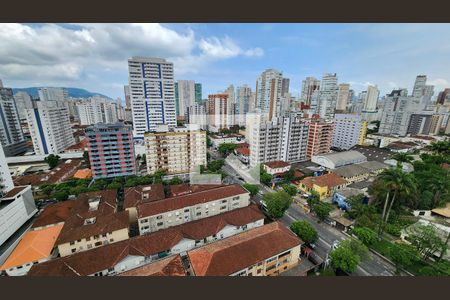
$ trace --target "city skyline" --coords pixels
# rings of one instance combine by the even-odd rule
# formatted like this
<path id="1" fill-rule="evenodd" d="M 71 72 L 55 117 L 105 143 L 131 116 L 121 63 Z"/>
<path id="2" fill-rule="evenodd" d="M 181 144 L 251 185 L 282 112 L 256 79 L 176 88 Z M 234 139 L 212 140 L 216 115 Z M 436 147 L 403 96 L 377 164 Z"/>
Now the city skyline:
<path id="1" fill-rule="evenodd" d="M 382 97 L 395 88 L 406 88 L 411 91 L 414 78 L 417 74 L 428 74 L 429 84 L 435 85 L 434 99 L 439 92 L 450 85 L 447 57 L 450 53 L 450 45 L 439 38 L 450 31 L 450 26 L 446 24 L 31 24 L 5 24 L 0 30 L 0 54 L 0 77 L 6 86 L 14 87 L 43 86 L 79 87 L 104 94 L 112 98 L 124 98 L 123 85 L 127 85 L 127 58 L 139 55 L 164 58 L 173 63 L 175 80 L 193 80 L 203 85 L 203 98 L 210 94 L 222 91 L 230 84 L 237 86 L 247 84 L 254 89 L 258 75 L 266 69 L 273 68 L 283 73 L 283 77 L 290 79 L 290 89 L 292 96 L 299 97 L 302 80 L 309 76 L 320 78 L 325 72 L 337 73 L 339 83 L 348 83 L 357 94 L 366 89 L 369 84 L 377 85 Z"/>

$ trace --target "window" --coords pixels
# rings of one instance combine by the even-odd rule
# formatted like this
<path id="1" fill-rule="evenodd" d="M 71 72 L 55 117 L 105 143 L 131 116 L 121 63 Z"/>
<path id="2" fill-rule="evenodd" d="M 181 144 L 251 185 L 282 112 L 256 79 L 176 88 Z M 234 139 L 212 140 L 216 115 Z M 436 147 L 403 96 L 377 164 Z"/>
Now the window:
<path id="1" fill-rule="evenodd" d="M 76 249 L 74 247 L 72 250 L 71 248 L 71 253 L 75 253 L 76 251 Z"/>
<path id="2" fill-rule="evenodd" d="M 139 221 L 141 222 L 139 223 L 147 223 L 148 221 L 148 219 L 144 219 Z"/>
<path id="3" fill-rule="evenodd" d="M 197 212 L 196 215 L 199 216 L 201 215 L 201 212 Z"/>
<path id="4" fill-rule="evenodd" d="M 222 210 L 226 209 L 226 206 L 221 206 L 220 209 Z"/>
<path id="5" fill-rule="evenodd" d="M 221 203 L 227 203 L 227 200 L 222 200 Z"/>
<path id="6" fill-rule="evenodd" d="M 185 209 L 184 211 L 185 213 L 189 213 L 189 209 Z"/>
<path id="7" fill-rule="evenodd" d="M 70 245 L 74 245 L 74 243 L 76 242 L 72 241 L 71 240 Z"/>
<path id="8" fill-rule="evenodd" d="M 162 219 L 162 215 L 160 215 L 155 218 L 159 220 Z"/>
<path id="9" fill-rule="evenodd" d="M 163 222 L 159 222 L 158 224 L 157 222 L 157 226 L 162 226 L 163 224 Z"/>

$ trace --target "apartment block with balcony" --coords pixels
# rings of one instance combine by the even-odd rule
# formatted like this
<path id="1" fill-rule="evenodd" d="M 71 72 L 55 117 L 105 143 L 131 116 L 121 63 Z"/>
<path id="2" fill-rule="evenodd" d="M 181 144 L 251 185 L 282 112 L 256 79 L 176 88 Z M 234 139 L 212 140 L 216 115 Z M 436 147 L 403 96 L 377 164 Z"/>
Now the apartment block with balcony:
<path id="1" fill-rule="evenodd" d="M 200 129 L 199 124 L 187 124 L 189 125 L 169 129 L 168 125 L 160 125 L 156 130 L 145 134 L 145 141 L 147 168 L 148 174 L 154 174 L 157 170 L 162 170 L 166 171 L 168 175 L 181 174 L 186 174 L 194 172 L 198 167 L 207 163 L 206 146 L 206 132 Z"/>
<path id="2" fill-rule="evenodd" d="M 85 129 L 86 137 L 88 141 L 88 150 L 91 167 L 94 179 L 109 178 L 120 176 L 128 176 L 136 174 L 136 163 L 133 139 L 131 127 L 123 125 L 122 123 L 108 124 L 104 124 L 100 123 L 92 126 Z"/>
<path id="3" fill-rule="evenodd" d="M 307 150 L 307 157 L 309 160 L 313 156 L 326 153 L 329 153 L 332 145 L 334 129 L 334 123 L 331 121 L 327 121 L 317 118 L 309 119 L 308 143 Z"/>
<path id="4" fill-rule="evenodd" d="M 367 131 L 367 127 L 368 123 L 365 121 L 363 121 L 360 115 L 348 114 L 335 114 L 335 125 L 333 133 L 333 139 L 332 146 L 340 149 L 347 150 L 351 148 L 356 145 L 362 145 Z"/>

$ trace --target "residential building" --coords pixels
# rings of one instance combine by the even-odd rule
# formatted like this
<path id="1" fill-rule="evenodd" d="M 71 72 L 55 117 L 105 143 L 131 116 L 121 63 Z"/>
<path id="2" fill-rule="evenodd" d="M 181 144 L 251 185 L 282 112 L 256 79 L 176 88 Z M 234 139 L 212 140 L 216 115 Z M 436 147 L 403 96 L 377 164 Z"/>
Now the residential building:
<path id="1" fill-rule="evenodd" d="M 256 108 L 260 109 L 260 112 L 270 121 L 281 113 L 281 103 L 282 79 L 283 81 L 282 73 L 276 70 L 272 69 L 266 69 L 258 78 L 256 84 Z"/>
<path id="2" fill-rule="evenodd" d="M 226 135 L 210 135 L 209 137 L 213 148 L 217 149 L 223 144 L 227 143 L 238 144 L 245 143 L 245 136 L 238 134 L 228 134 Z"/>
<path id="3" fill-rule="evenodd" d="M 334 173 L 329 173 L 324 175 L 312 177 L 307 177 L 301 180 L 300 179 L 299 188 L 300 190 L 307 193 L 311 193 L 314 191 L 319 194 L 320 200 L 331 196 L 337 191 L 341 190 L 349 184 L 346 180 Z"/>
<path id="4" fill-rule="evenodd" d="M 10 189 L 4 190 L 2 197 L 0 199 L 0 246 L 6 241 L 23 225 L 34 215 L 38 212 L 33 197 L 31 186 L 17 186 Z"/>
<path id="5" fill-rule="evenodd" d="M 182 259 L 180 255 L 174 255 L 176 256 L 171 256 L 160 260 L 153 263 L 147 264 L 140 267 L 134 268 L 128 271 L 118 274 L 118 276 L 179 276 L 187 276 L 185 268 Z"/>
<path id="6" fill-rule="evenodd" d="M 319 91 L 320 89 L 320 80 L 317 79 L 313 77 L 306 77 L 306 79 L 302 81 L 302 86 L 301 99 L 306 105 L 310 105 L 312 101 L 312 98 L 314 93 Z"/>
<path id="7" fill-rule="evenodd" d="M 32 109 L 33 107 L 32 98 L 28 93 L 24 92 L 17 92 L 14 96 L 14 101 L 15 101 L 20 120 L 26 120 L 26 110 L 28 109 Z"/>
<path id="8" fill-rule="evenodd" d="M 85 134 L 88 141 L 88 150 L 90 163 L 94 179 L 107 178 L 122 176 L 136 175 L 136 163 L 132 131 L 131 127 L 126 126 L 122 123 L 108 124 L 99 123 L 85 129 Z"/>
<path id="9" fill-rule="evenodd" d="M 125 85 L 124 88 L 125 101 L 126 109 L 131 109 L 131 100 L 130 87 L 129 85 Z"/>
<path id="10" fill-rule="evenodd" d="M 40 101 L 56 101 L 63 102 L 68 99 L 68 93 L 67 89 L 54 87 L 44 87 L 38 89 L 38 93 Z"/>
<path id="11" fill-rule="evenodd" d="M 169 175 L 178 174 L 184 174 L 192 172 L 201 165 L 207 165 L 206 144 L 206 132 L 200 129 L 199 124 L 189 124 L 182 127 L 170 128 L 166 125 L 158 126 L 155 130 L 145 134 L 145 141 L 147 168 L 147 173 L 152 174 L 159 170 L 165 170 Z"/>
<path id="12" fill-rule="evenodd" d="M 208 96 L 207 108 L 208 122 L 208 126 L 211 131 L 215 132 L 219 132 L 220 130 L 228 128 L 233 125 L 234 113 L 233 108 L 233 104 L 231 101 L 229 93 L 222 93 L 220 94 L 212 94 Z"/>
<path id="13" fill-rule="evenodd" d="M 129 212 L 130 223 L 137 222 L 137 206 L 143 203 L 148 202 L 165 199 L 166 197 L 163 184 L 161 182 L 156 184 L 146 185 L 127 188 L 124 191 L 124 201 L 123 208 Z"/>
<path id="14" fill-rule="evenodd" d="M 349 102 L 351 102 L 350 95 L 350 84 L 344 84 L 346 83 L 342 84 L 339 84 L 338 89 L 337 99 L 336 106 L 336 110 L 342 113 L 342 112 L 346 112 L 347 108 Z"/>
<path id="15" fill-rule="evenodd" d="M 365 196 L 365 192 L 359 189 L 352 188 L 348 187 L 334 193 L 333 196 L 333 202 L 337 204 L 340 209 L 346 210 L 350 210 L 351 208 L 349 201 L 351 197 L 359 196 L 359 195 L 363 196 L 364 201 L 368 201 L 367 196 Z"/>
<path id="16" fill-rule="evenodd" d="M 443 91 L 439 92 L 437 99 L 436 104 L 440 104 L 442 105 L 446 102 L 449 102 L 450 100 L 450 88 L 445 88 Z"/>
<path id="17" fill-rule="evenodd" d="M 359 164 L 353 164 L 349 165 L 343 166 L 333 169 L 333 171 L 332 172 L 338 175 L 350 183 L 357 182 L 365 180 L 371 175 L 371 171 L 370 170 L 365 168 Z"/>
<path id="18" fill-rule="evenodd" d="M 203 101 L 202 94 L 202 84 L 200 83 L 195 83 L 195 88 L 194 86 L 195 94 L 195 102 L 201 102 Z"/>
<path id="19" fill-rule="evenodd" d="M 236 209 L 249 206 L 249 192 L 239 185 L 234 184 L 201 191 L 194 193 L 183 195 L 156 201 L 143 203 L 137 206 L 137 210 L 139 229 L 141 235 L 146 233 L 158 231 L 163 229 L 212 216 Z"/>
<path id="20" fill-rule="evenodd" d="M 352 114 L 335 114 L 334 124 L 333 139 L 332 146 L 340 149 L 347 150 L 356 145 L 362 145 L 366 136 L 368 123 L 362 120 L 362 118 L 360 115 Z"/>
<path id="21" fill-rule="evenodd" d="M 234 236 L 255 228 L 263 226 L 264 222 L 264 216 L 256 206 L 252 205 L 247 207 L 238 209 L 232 211 L 151 233 L 129 239 L 87 251 L 78 253 L 33 266 L 28 275 L 35 276 L 61 276 L 65 275 L 80 276 L 109 276 L 118 275 L 129 276 L 135 272 L 140 272 L 147 269 L 153 269 L 158 264 L 164 264 L 169 259 L 173 259 L 181 255 L 185 256 L 185 252 L 201 246 Z M 94 261 L 97 263 L 80 263 L 86 261 Z"/>
<path id="22" fill-rule="evenodd" d="M 290 79 L 288 78 L 282 78 L 281 97 L 282 96 L 283 96 L 288 93 L 289 93 L 289 91 Z"/>
<path id="23" fill-rule="evenodd" d="M 64 225 L 56 241 L 59 254 L 62 257 L 121 241 L 129 238 L 129 216 L 127 211 L 117 212 L 117 190 L 104 190 L 104 191 L 84 193 L 79 195 L 76 200 L 67 200 L 75 202 L 71 208 L 69 213 L 69 217 L 64 220 Z"/>
<path id="24" fill-rule="evenodd" d="M 273 222 L 273 223 L 265 225 L 231 237 L 225 240 L 216 242 L 187 252 L 192 269 L 195 276 L 275 276 L 298 265 L 300 258 L 300 248 L 303 243 L 297 236 L 279 222 Z"/>
<path id="25" fill-rule="evenodd" d="M 10 170 L 8 166 L 4 152 L 2 147 L 0 147 L 0 197 L 2 196 L 14 188 L 14 184 L 12 179 Z"/>
<path id="26" fill-rule="evenodd" d="M 332 145 L 333 140 L 334 128 L 335 124 L 331 121 L 322 120 L 318 118 L 312 118 L 308 120 L 309 126 L 308 134 L 307 151 L 307 157 L 309 160 L 313 156 L 321 154 L 329 153 Z"/>
<path id="27" fill-rule="evenodd" d="M 159 125 L 164 124 L 172 127 L 176 127 L 176 109 L 173 70 L 173 63 L 169 62 L 164 59 L 143 57 L 133 57 L 128 60 L 129 74 L 129 81 L 133 122 L 133 134 L 134 138 L 143 139 L 145 132 L 154 130 Z"/>
<path id="28" fill-rule="evenodd" d="M 206 104 L 201 102 L 197 102 L 189 107 L 187 107 L 186 125 L 187 124 L 195 124 L 199 125 L 202 130 L 207 130 L 208 126 L 207 116 L 206 109 Z"/>
<path id="29" fill-rule="evenodd" d="M 0 142 L 4 152 L 5 156 L 16 156 L 24 153 L 27 151 L 28 143 L 22 130 L 21 120 L 19 114 L 13 94 L 12 88 L 6 88 L 0 85 Z"/>
<path id="30" fill-rule="evenodd" d="M 427 77 L 426 75 L 418 75 L 416 78 L 413 89 L 412 96 L 417 98 L 421 98 L 421 102 L 425 105 L 429 104 L 434 93 L 434 86 L 430 85 L 426 85 Z"/>
<path id="31" fill-rule="evenodd" d="M 186 117 L 188 108 L 196 103 L 195 84 L 194 80 L 178 80 L 175 87 L 177 98 L 176 97 L 178 111 L 176 116 Z"/>
<path id="32" fill-rule="evenodd" d="M 349 150 L 351 151 L 346 151 L 327 154 L 324 154 L 312 156 L 311 161 L 324 167 L 328 169 L 335 169 L 342 166 L 359 163 L 366 162 L 367 160 L 366 156 L 365 156 L 359 152 L 354 150 Z"/>
<path id="33" fill-rule="evenodd" d="M 377 104 L 379 95 L 379 91 L 377 87 L 378 86 L 375 86 L 369 85 L 363 99 L 362 98 L 363 104 L 363 111 L 366 112 L 373 112 L 377 110 Z"/>
<path id="34" fill-rule="evenodd" d="M 260 117 L 249 118 L 246 128 L 249 132 L 250 156 L 250 164 L 252 167 L 265 162 L 275 161 L 298 162 L 307 160 L 308 130 L 310 124 L 299 115 L 292 113 L 283 115 L 285 116 L 275 118 L 271 121 L 260 122 Z"/>
<path id="35" fill-rule="evenodd" d="M 246 122 L 246 115 L 250 110 L 250 105 L 252 94 L 251 88 L 247 85 L 242 85 L 244 86 L 237 87 L 236 98 L 236 115 L 238 119 L 238 120 L 235 121 L 237 122 L 239 126 L 245 126 Z"/>
<path id="36" fill-rule="evenodd" d="M 273 176 L 286 173 L 287 172 L 290 170 L 291 166 L 289 163 L 282 161 L 273 161 L 271 162 L 267 162 L 262 165 L 265 171 L 269 174 Z"/>
<path id="37" fill-rule="evenodd" d="M 338 95 L 338 90 L 339 92 L 337 73 L 325 73 L 322 78 L 320 89 L 318 96 L 318 107 L 317 112 L 321 118 L 328 119 L 328 118 L 332 119 L 334 116 Z"/>
<path id="38" fill-rule="evenodd" d="M 45 262 L 56 257 L 55 244 L 57 238 L 63 226 L 62 224 L 50 227 L 26 232 L 25 234 L 4 263 L 4 264 L 0 266 L 0 271 L 5 271 L 8 276 L 21 276 L 26 275 L 33 265 Z"/>
<path id="39" fill-rule="evenodd" d="M 80 125 L 92 125 L 100 123 L 117 123 L 119 118 L 117 108 L 118 110 L 117 104 L 112 102 L 105 98 L 98 96 L 94 96 L 87 100 L 82 101 L 76 105 L 80 122 Z"/>
<path id="40" fill-rule="evenodd" d="M 70 123 L 69 115 L 67 107 L 61 101 L 35 101 L 33 109 L 27 109 L 27 117 L 30 133 L 33 143 L 34 151 L 36 155 L 58 154 L 62 152 L 67 148 L 75 144 L 75 141 Z"/>

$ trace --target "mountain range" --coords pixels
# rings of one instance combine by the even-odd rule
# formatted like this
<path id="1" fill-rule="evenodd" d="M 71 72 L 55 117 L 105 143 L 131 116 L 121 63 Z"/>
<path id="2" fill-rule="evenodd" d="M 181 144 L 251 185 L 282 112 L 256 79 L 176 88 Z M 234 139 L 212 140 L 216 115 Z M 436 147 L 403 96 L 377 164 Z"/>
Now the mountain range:
<path id="1" fill-rule="evenodd" d="M 64 87 L 68 92 L 69 97 L 80 98 L 88 98 L 96 95 L 104 97 L 111 99 L 111 98 L 102 94 L 94 92 L 91 92 L 87 90 L 79 88 L 68 87 Z M 38 89 L 41 87 L 29 87 L 25 88 L 13 88 L 13 92 L 14 94 L 21 91 L 29 94 L 33 97 L 38 97 Z"/>

